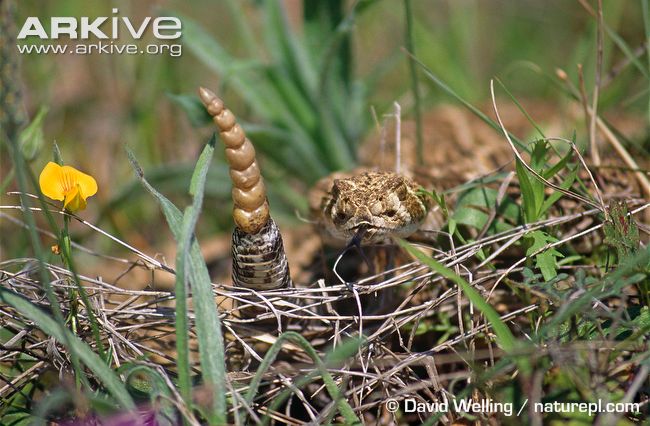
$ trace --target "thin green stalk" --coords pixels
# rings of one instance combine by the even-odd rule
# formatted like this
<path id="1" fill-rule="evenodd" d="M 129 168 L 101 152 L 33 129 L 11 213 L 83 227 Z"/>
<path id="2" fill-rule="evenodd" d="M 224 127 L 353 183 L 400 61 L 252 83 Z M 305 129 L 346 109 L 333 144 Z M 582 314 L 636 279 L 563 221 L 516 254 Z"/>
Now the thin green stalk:
<path id="1" fill-rule="evenodd" d="M 503 131 L 501 126 L 461 96 L 453 89 L 437 76 L 422 62 L 409 52 L 406 52 L 411 58 L 422 70 L 425 76 L 433 83 L 444 92 L 458 101 L 471 112 L 495 130 L 500 133 Z M 513 134 L 509 133 L 509 135 L 515 145 L 525 152 L 530 153 L 529 147 Z"/>
<path id="2" fill-rule="evenodd" d="M 642 0 L 641 4 L 642 6 L 642 12 L 645 34 L 645 39 L 646 51 L 650 45 L 650 8 L 648 0 Z M 650 124 L 650 83 L 649 86 L 648 109 L 648 124 Z M 650 53 L 646 52 L 646 56 L 648 63 L 648 72 L 650 75 Z"/>
<path id="3" fill-rule="evenodd" d="M 78 356 L 66 332 L 65 321 L 61 307 L 56 297 L 53 289 L 50 283 L 50 278 L 47 272 L 45 257 L 38 234 L 36 230 L 36 224 L 32 212 L 29 207 L 27 197 L 27 182 L 25 171 L 26 167 L 22 153 L 15 140 L 9 136 L 8 143 L 13 159 L 20 196 L 19 196 L 22 209 L 34 253 L 38 261 L 38 270 L 43 287 L 58 326 L 61 330 L 61 334 L 64 340 L 61 342 L 69 349 L 72 365 L 76 376 L 80 377 L 86 387 L 90 388 L 89 382 L 85 376 L 80 364 Z"/>
<path id="4" fill-rule="evenodd" d="M 69 234 L 69 228 L 70 216 L 64 214 L 64 226 L 59 243 L 62 251 L 62 258 L 64 263 L 68 270 L 72 273 L 72 277 L 76 287 L 76 290 L 86 308 L 91 329 L 100 357 L 107 362 L 109 362 L 101 337 L 100 328 L 98 322 L 91 305 L 90 300 L 80 280 L 73 260 L 71 244 L 71 240 Z M 76 297 L 70 301 L 75 304 Z"/>
<path id="5" fill-rule="evenodd" d="M 421 101 L 417 76 L 417 69 L 415 59 L 416 54 L 413 39 L 413 17 L 412 13 L 411 0 L 404 0 L 406 24 L 406 30 L 405 34 L 406 48 L 411 54 L 408 59 L 411 84 L 414 100 L 416 128 L 416 142 L 417 164 L 422 166 L 424 161 L 423 154 L 424 150 L 423 145 L 422 112 Z"/>
<path id="6" fill-rule="evenodd" d="M 95 342 L 101 358 L 108 362 L 105 349 L 101 339 L 101 335 L 99 326 L 88 297 L 87 293 L 82 285 L 73 261 L 70 236 L 69 231 L 70 216 L 64 213 L 64 226 L 59 238 L 59 242 L 63 263 L 71 273 L 78 293 L 84 303 Z M 70 300 L 75 308 L 74 312 L 71 311 L 71 318 L 73 322 L 73 332 L 78 335 L 76 328 L 77 314 L 76 308 L 77 304 L 76 292 L 71 292 L 71 296 Z M 53 156 L 56 163 L 62 166 L 63 162 L 58 146 L 55 143 Z"/>
<path id="7" fill-rule="evenodd" d="M 69 315 L 70 324 L 73 334 L 79 335 L 77 326 L 78 322 L 78 301 L 77 290 L 70 288 L 68 291 L 68 299 L 70 304 Z M 64 263 L 67 267 L 66 257 L 69 255 L 71 248 L 69 233 L 69 217 L 64 214 L 64 226 L 59 238 L 59 245 Z M 76 389 L 80 391 L 81 389 L 81 379 L 79 375 L 75 375 L 75 381 Z"/>

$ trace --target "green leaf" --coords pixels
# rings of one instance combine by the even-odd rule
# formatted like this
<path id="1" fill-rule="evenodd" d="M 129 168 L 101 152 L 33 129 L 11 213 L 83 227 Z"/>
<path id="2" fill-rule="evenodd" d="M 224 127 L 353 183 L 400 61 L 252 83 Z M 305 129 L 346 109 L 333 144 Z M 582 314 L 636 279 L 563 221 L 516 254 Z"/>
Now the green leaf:
<path id="1" fill-rule="evenodd" d="M 548 250 L 538 254 L 535 259 L 536 265 L 540 270 L 543 276 L 546 281 L 550 281 L 557 276 L 557 258 L 558 252 L 552 249 Z"/>
<path id="2" fill-rule="evenodd" d="M 559 241 L 545 232 L 540 230 L 529 232 L 525 237 L 527 241 L 531 241 L 525 255 L 529 257 L 535 255 L 535 264 L 540 270 L 545 280 L 549 281 L 557 276 L 557 259 L 565 256 L 554 248 L 550 248 L 534 255 L 535 252 L 541 250 L 547 245 Z"/>
<path id="3" fill-rule="evenodd" d="M 483 227 L 488 217 L 487 212 L 493 208 L 496 204 L 497 190 L 483 186 L 479 186 L 465 191 L 459 196 L 453 216 L 454 219 L 459 223 L 471 226 L 480 229 Z"/>
<path id="4" fill-rule="evenodd" d="M 623 262 L 619 262 L 619 266 L 600 279 L 588 277 L 582 283 L 576 278 L 576 286 L 586 290 L 572 298 L 570 303 L 564 303 L 551 319 L 546 322 L 538 333 L 539 337 L 552 336 L 557 336 L 560 327 L 574 316 L 591 310 L 595 300 L 604 300 L 613 296 L 619 297 L 625 287 L 641 282 L 647 282 L 647 272 L 639 273 L 639 269 L 645 272 L 650 264 L 650 246 L 638 251 Z"/>
<path id="5" fill-rule="evenodd" d="M 457 208 L 453 215 L 453 219 L 455 223 L 472 227 L 476 229 L 482 229 L 485 225 L 489 217 L 487 213 L 473 206 L 466 206 L 462 208 Z"/>
<path id="6" fill-rule="evenodd" d="M 176 294 L 176 328 L 179 374 L 179 381 L 181 392 L 187 404 L 191 404 L 191 384 L 189 354 L 189 345 L 187 307 L 187 294 L 189 271 L 193 268 L 200 268 L 202 265 L 188 265 L 189 257 L 189 251 L 194 233 L 194 229 L 200 213 L 207 173 L 214 150 L 215 137 L 214 135 L 202 152 L 196 165 L 191 181 L 189 191 L 193 198 L 192 205 L 186 208 L 183 217 L 180 232 L 175 234 L 177 239 L 176 274 L 175 290 Z M 211 288 L 211 281 L 206 284 Z"/>
<path id="7" fill-rule="evenodd" d="M 535 194 L 535 190 L 531 182 L 531 178 L 527 169 L 522 165 L 520 160 L 516 159 L 516 171 L 519 181 L 522 197 L 522 201 L 525 219 L 526 219 L 526 223 L 531 223 L 537 220 L 538 206 L 535 204 L 538 198 Z"/>
<path id="8" fill-rule="evenodd" d="M 568 162 L 572 157 L 573 153 L 573 149 L 569 149 L 563 157 L 556 164 L 549 168 L 540 172 L 540 173 L 546 180 L 550 179 L 567 166 Z M 575 132 L 574 132 L 572 141 L 575 143 Z"/>
<path id="9" fill-rule="evenodd" d="M 548 144 L 544 139 L 535 141 L 533 150 L 531 154 L 531 161 L 530 165 L 532 169 L 541 175 L 546 165 L 548 150 Z M 533 189 L 533 193 L 535 196 L 535 205 L 539 209 L 544 200 L 544 194 L 545 184 L 536 176 L 530 175 L 530 182 Z M 539 210 L 536 210 L 537 217 L 540 218 Z"/>
<path id="10" fill-rule="evenodd" d="M 632 325 L 638 328 L 642 331 L 646 331 L 650 330 L 650 307 L 645 306 L 641 308 L 639 313 L 632 321 Z"/>
<path id="11" fill-rule="evenodd" d="M 196 164 L 195 169 L 190 182 L 189 192 L 193 197 L 193 201 L 192 208 L 196 208 L 195 216 L 193 219 L 194 223 L 198 218 L 199 212 L 202 204 L 205 185 L 208 172 L 214 151 L 216 142 L 216 137 L 214 134 L 213 136 L 203 150 Z M 186 236 L 187 240 L 191 237 Z M 190 231 L 190 236 L 193 231 Z"/>
<path id="12" fill-rule="evenodd" d="M 498 192 L 497 190 L 483 186 L 471 188 L 460 195 L 452 218 L 457 224 L 461 224 L 481 230 L 485 225 L 489 217 L 488 213 L 495 208 Z M 508 229 L 512 227 L 509 223 L 518 223 L 520 219 L 520 213 L 518 205 L 509 197 L 505 196 L 502 200 L 498 208 L 497 212 L 503 219 L 507 219 L 508 223 L 501 221 L 495 221 L 493 227 L 497 232 Z"/>

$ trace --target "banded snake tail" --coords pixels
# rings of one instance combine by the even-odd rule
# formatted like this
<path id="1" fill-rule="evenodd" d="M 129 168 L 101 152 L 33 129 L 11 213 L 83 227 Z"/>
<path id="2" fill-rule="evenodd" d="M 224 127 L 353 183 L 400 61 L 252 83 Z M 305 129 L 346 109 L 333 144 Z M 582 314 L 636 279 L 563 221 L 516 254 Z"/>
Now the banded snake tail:
<path id="1" fill-rule="evenodd" d="M 232 277 L 233 285 L 255 290 L 269 290 L 290 287 L 291 283 L 290 273 L 281 235 L 276 224 L 270 215 L 264 182 L 256 159 L 255 150 L 231 111 L 225 107 L 223 101 L 208 89 L 199 88 L 199 96 L 220 132 L 220 136 L 225 146 L 225 152 L 233 185 L 232 198 L 234 203 L 233 216 L 236 226 L 233 232 L 231 249 L 233 262 Z"/>

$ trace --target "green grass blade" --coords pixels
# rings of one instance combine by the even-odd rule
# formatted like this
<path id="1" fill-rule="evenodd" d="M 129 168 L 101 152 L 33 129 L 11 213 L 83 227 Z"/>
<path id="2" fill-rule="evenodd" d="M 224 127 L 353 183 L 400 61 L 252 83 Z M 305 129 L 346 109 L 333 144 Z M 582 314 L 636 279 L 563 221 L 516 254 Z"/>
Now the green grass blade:
<path id="1" fill-rule="evenodd" d="M 642 12 L 644 27 L 645 35 L 646 51 L 647 65 L 647 69 L 642 66 L 641 65 L 641 69 L 646 69 L 646 76 L 650 75 L 650 55 L 647 50 L 650 45 L 650 6 L 648 0 L 642 0 Z M 648 98 L 647 115 L 648 123 L 650 123 L 650 95 Z M 650 83 L 648 89 L 648 92 L 650 92 Z"/>
<path id="2" fill-rule="evenodd" d="M 177 361 L 178 380 L 179 392 L 186 403 L 191 403 L 191 380 L 189 358 L 189 339 L 187 331 L 188 327 L 187 308 L 184 263 L 178 261 L 178 256 L 182 253 L 181 248 L 179 243 L 177 258 L 175 286 L 175 295 L 176 299 L 175 314 Z M 144 173 L 136 160 L 134 155 L 130 149 L 126 147 L 127 156 L 138 177 L 147 190 L 155 197 L 160 204 L 167 221 L 178 242 L 178 237 L 174 229 L 182 229 L 183 219 L 179 217 L 181 214 L 177 207 L 161 194 L 152 187 L 144 178 Z"/>
<path id="3" fill-rule="evenodd" d="M 627 44 L 624 39 L 620 36 L 609 26 L 605 24 L 604 28 L 608 36 L 612 39 L 619 49 L 623 52 L 626 57 L 642 75 L 646 80 L 650 81 L 650 69 L 645 67 L 637 57 L 631 48 Z M 647 22 L 647 16 L 644 17 L 644 22 Z M 645 10 L 648 11 L 647 7 Z"/>
<path id="4" fill-rule="evenodd" d="M 205 265 L 191 263 L 190 256 L 190 249 L 195 228 L 201 209 L 207 173 L 214 150 L 217 137 L 213 136 L 202 152 L 197 163 L 190 185 L 190 193 L 193 197 L 192 205 L 186 208 L 183 217 L 178 243 L 176 262 L 177 273 L 176 278 L 176 289 L 181 291 L 181 294 L 177 293 L 176 303 L 182 302 L 183 311 L 177 310 L 177 315 L 184 315 L 183 325 L 179 323 L 177 318 L 177 327 L 183 327 L 176 330 L 177 336 L 182 336 L 184 356 L 188 357 L 183 361 L 187 362 L 187 375 L 185 385 L 190 386 L 189 367 L 189 357 L 187 325 L 186 294 L 186 289 L 189 285 L 188 279 L 191 271 Z M 223 368 L 221 372 L 207 371 L 206 367 L 211 368 L 211 363 L 200 353 L 203 367 L 205 359 L 207 365 L 204 367 L 204 381 L 214 392 L 215 402 L 213 409 L 221 408 L 221 412 L 217 411 L 212 413 L 212 420 L 219 423 L 225 422 L 226 410 L 225 401 L 216 401 L 225 395 L 225 389 L 219 387 L 226 383 L 222 382 L 216 382 L 216 376 L 226 377 Z M 206 348 L 212 342 L 204 342 L 199 335 L 199 349 Z M 207 284 L 211 292 L 211 281 L 201 283 L 193 282 L 193 287 Z M 202 320 L 197 313 L 197 323 Z"/>
<path id="5" fill-rule="evenodd" d="M 320 129 L 323 134 L 324 144 L 322 148 L 324 152 L 330 159 L 330 170 L 349 170 L 354 164 L 354 156 L 351 151 L 351 147 L 344 137 L 337 125 L 330 108 L 325 105 L 318 105 L 319 118 L 321 125 Z"/>
<path id="6" fill-rule="evenodd" d="M 530 223 L 535 221 L 537 217 L 538 208 L 536 204 L 536 200 L 535 191 L 531 182 L 528 172 L 518 159 L 516 161 L 516 171 L 521 189 L 522 201 L 526 222 Z"/>
<path id="7" fill-rule="evenodd" d="M 319 102 L 316 98 L 317 78 L 316 72 L 309 60 L 306 50 L 298 36 L 292 33 L 290 29 L 291 27 L 286 17 L 283 3 L 276 0 L 264 0 L 264 15 L 265 19 L 264 26 L 264 30 L 265 38 L 269 48 L 269 52 L 278 63 L 282 64 L 286 70 L 292 77 L 305 95 L 314 103 Z"/>
<path id="8" fill-rule="evenodd" d="M 553 193 L 546 198 L 540 207 L 539 212 L 540 216 L 546 213 L 564 194 L 558 191 L 554 191 Z M 578 177 L 578 167 L 575 167 L 566 177 L 559 186 L 563 189 L 568 190 L 573 184 Z"/>
<path id="9" fill-rule="evenodd" d="M 258 390 L 264 375 L 268 370 L 282 348 L 285 341 L 289 341 L 300 346 L 314 362 L 332 399 L 338 403 L 339 410 L 346 420 L 346 424 L 360 425 L 361 422 L 348 402 L 342 398 L 338 387 L 329 373 L 325 364 L 318 355 L 315 350 L 304 337 L 295 332 L 289 331 L 280 335 L 276 341 L 267 352 L 249 386 L 249 390 L 246 394 L 245 399 L 250 406 Z M 354 340 L 343 345 L 331 353 L 329 357 L 332 361 L 344 359 L 349 359 L 363 344 L 363 340 Z"/>
<path id="10" fill-rule="evenodd" d="M 216 135 L 213 136 L 203 150 L 196 164 L 194 172 L 191 179 L 189 193 L 194 197 L 192 208 L 195 208 L 200 211 L 203 199 L 203 194 L 205 187 L 206 180 L 209 168 L 214 152 L 216 141 Z M 194 221 L 198 220 L 198 211 L 194 219 Z M 190 237 L 187 237 L 189 242 Z"/>
<path id="11" fill-rule="evenodd" d="M 107 366 L 104 362 L 98 355 L 94 353 L 91 347 L 74 335 L 66 328 L 60 327 L 56 320 L 47 315 L 39 308 L 21 296 L 5 288 L 0 287 L 0 301 L 13 307 L 23 315 L 33 321 L 45 333 L 52 336 L 60 342 L 70 345 L 70 349 L 74 351 L 82 362 L 90 369 L 119 404 L 126 409 L 131 410 L 135 409 L 135 405 L 125 386 L 111 368 Z"/>
<path id="12" fill-rule="evenodd" d="M 224 349 L 223 337 L 214 294 L 208 270 L 198 244 L 195 240 L 191 246 L 189 257 L 189 278 L 192 285 L 194 309 L 196 318 L 196 326 L 199 343 L 199 354 L 203 375 L 204 383 L 210 387 L 213 393 L 214 413 L 219 416 L 213 419 L 213 424 L 225 424 L 227 409 L 225 396 L 227 391 L 226 384 Z"/>
<path id="13" fill-rule="evenodd" d="M 458 101 L 470 111 L 495 130 L 500 133 L 502 133 L 501 127 L 493 120 L 458 94 L 457 92 L 447 85 L 439 78 L 423 63 L 413 56 L 413 61 L 421 67 L 425 75 L 437 86 L 447 94 Z M 516 145 L 524 151 L 529 152 L 529 148 L 515 136 L 510 134 L 511 138 Z"/>
<path id="14" fill-rule="evenodd" d="M 260 55 L 259 48 L 256 42 L 253 32 L 251 30 L 251 26 L 247 21 L 247 17 L 242 8 L 242 3 L 238 0 L 226 0 L 225 3 L 231 15 L 239 36 L 238 38 L 242 40 L 243 44 L 249 55 Z"/>
<path id="15" fill-rule="evenodd" d="M 306 0 L 304 14 L 304 31 L 306 39 L 306 43 L 319 67 L 318 74 L 318 90 L 320 98 L 325 94 L 324 89 L 330 77 L 335 78 L 332 72 L 336 70 L 336 77 L 343 89 L 349 90 L 352 79 L 352 61 L 350 43 L 352 31 L 356 22 L 356 15 L 360 2 L 355 2 L 347 14 L 343 14 L 344 4 L 339 0 L 324 2 L 317 0 Z"/>
<path id="16" fill-rule="evenodd" d="M 541 139 L 534 142 L 534 147 L 530 159 L 530 167 L 539 174 L 542 174 L 546 164 L 548 155 L 548 146 L 545 140 Z M 544 193 L 545 183 L 536 176 L 532 175 L 531 178 L 530 183 L 533 189 L 533 193 L 535 197 L 535 207 L 538 209 L 542 204 L 544 197 Z M 536 210 L 536 213 L 539 217 L 539 211 L 540 210 Z"/>
<path id="17" fill-rule="evenodd" d="M 418 165 L 423 165 L 424 157 L 423 133 L 422 120 L 422 111 L 421 100 L 418 82 L 416 64 L 414 60 L 416 53 L 413 38 L 413 16 L 411 0 L 404 0 L 405 18 L 406 22 L 405 27 L 406 48 L 411 54 L 407 58 L 411 83 L 411 89 L 413 94 L 415 111 L 417 159 Z"/>
<path id="18" fill-rule="evenodd" d="M 144 173 L 131 150 L 128 146 L 125 146 L 127 156 L 135 172 L 137 177 L 148 192 L 150 192 L 156 199 L 160 205 L 167 222 L 175 237 L 177 232 L 181 229 L 182 223 L 182 214 L 178 208 L 174 204 L 161 194 L 152 186 L 149 183 L 144 177 Z"/>
<path id="19" fill-rule="evenodd" d="M 369 81 L 354 81 L 352 72 L 353 60 L 351 50 L 352 31 L 356 28 L 357 16 L 375 2 L 356 1 L 344 15 L 344 2 L 340 1 L 323 2 L 316 0 L 306 0 L 305 5 L 305 32 L 309 49 L 313 52 L 314 62 L 318 64 L 318 97 L 317 108 L 329 111 L 350 153 L 355 157 L 357 141 L 361 140 L 367 128 L 365 117 L 367 112 L 366 103 L 366 91 L 361 87 Z"/>
<path id="20" fill-rule="evenodd" d="M 189 252 L 187 260 L 183 265 L 187 264 L 187 274 L 192 285 L 194 307 L 196 318 L 196 325 L 199 344 L 199 354 L 204 382 L 213 391 L 210 424 L 225 424 L 227 408 L 225 399 L 226 389 L 226 381 L 223 337 L 221 331 L 221 326 L 217 311 L 209 273 L 197 242 L 191 238 L 194 223 L 198 217 L 203 196 L 203 191 L 208 168 L 213 151 L 215 138 L 213 138 L 201 155 L 192 178 L 191 189 L 195 194 L 192 207 L 183 215 L 178 208 L 165 197 L 148 184 L 140 167 L 132 152 L 127 147 L 127 155 L 138 177 L 148 191 L 152 193 L 160 204 L 172 232 L 177 241 L 185 241 L 189 247 Z M 186 240 L 188 234 L 192 244 Z"/>
<path id="21" fill-rule="evenodd" d="M 267 68 L 266 73 L 270 83 L 274 86 L 284 104 L 288 109 L 289 114 L 294 118 L 300 127 L 311 133 L 316 129 L 317 121 L 314 111 L 310 102 L 299 89 L 289 75 L 281 68 L 276 66 Z"/>
<path id="22" fill-rule="evenodd" d="M 542 170 L 540 174 L 546 179 L 548 180 L 555 176 L 558 172 L 566 167 L 573 154 L 573 150 L 569 150 L 558 162 L 546 170 Z"/>
<path id="23" fill-rule="evenodd" d="M 469 300 L 487 319 L 495 333 L 497 342 L 505 352 L 510 353 L 517 349 L 517 341 L 508 328 L 501 320 L 498 314 L 468 282 L 448 268 L 434 259 L 426 256 L 420 251 L 404 240 L 398 240 L 399 245 L 422 263 L 441 275 L 445 278 L 455 282 Z M 530 365 L 526 358 L 518 357 L 517 362 L 521 370 L 526 374 L 530 371 Z"/>
<path id="24" fill-rule="evenodd" d="M 540 135 L 542 139 L 546 138 L 543 131 L 523 107 L 519 102 L 516 97 L 512 94 L 503 82 L 497 77 L 495 77 L 496 82 L 501 86 L 508 96 L 520 111 L 526 118 L 529 122 L 536 130 Z"/>
<path id="25" fill-rule="evenodd" d="M 189 351 L 189 321 L 187 307 L 188 289 L 188 273 L 186 265 L 188 246 L 183 237 L 177 244 L 175 287 L 175 324 L 176 346 L 177 356 L 176 360 L 178 379 L 178 385 L 180 394 L 187 405 L 191 407 L 192 397 L 192 388 L 190 364 Z M 190 227 L 192 210 L 189 206 L 185 211 L 182 221 L 182 231 Z"/>
<path id="26" fill-rule="evenodd" d="M 184 39 L 188 47 L 203 63 L 222 77 L 225 84 L 231 85 L 262 120 L 286 131 L 290 136 L 286 141 L 290 147 L 275 154 L 284 156 L 283 164 L 290 164 L 309 185 L 332 170 L 351 168 L 354 163 L 351 144 L 345 137 L 347 130 L 342 130 L 337 120 L 323 114 L 322 109 L 326 109 L 323 100 L 315 94 L 312 64 L 305 59 L 304 47 L 294 38 L 288 37 L 288 30 L 277 26 L 285 21 L 284 12 L 276 1 L 264 4 L 269 11 L 267 23 L 273 63 L 267 66 L 257 61 L 244 61 L 229 54 L 215 38 L 193 20 L 183 17 Z M 269 155 L 274 149 L 260 149 L 264 154 Z"/>
<path id="27" fill-rule="evenodd" d="M 254 110 L 262 117 L 270 121 L 281 121 L 283 116 L 287 116 L 288 112 L 283 102 L 270 86 L 268 80 L 260 77 L 260 73 L 263 69 L 262 64 L 257 61 L 244 61 L 233 56 L 226 51 L 217 40 L 195 21 L 189 18 L 181 16 L 183 24 L 183 39 L 189 50 L 205 65 L 210 69 L 214 71 L 228 83 L 232 84 L 235 89 Z"/>

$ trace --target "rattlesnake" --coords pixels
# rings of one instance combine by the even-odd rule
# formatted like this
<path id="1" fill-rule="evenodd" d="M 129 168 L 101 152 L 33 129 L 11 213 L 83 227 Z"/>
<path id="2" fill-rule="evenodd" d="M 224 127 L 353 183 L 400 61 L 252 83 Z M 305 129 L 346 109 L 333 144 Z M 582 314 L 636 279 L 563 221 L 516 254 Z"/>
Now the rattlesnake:
<path id="1" fill-rule="evenodd" d="M 292 285 L 281 235 L 276 224 L 271 217 L 264 184 L 255 155 L 255 149 L 232 113 L 214 93 L 207 89 L 199 88 L 199 96 L 220 132 L 220 136 L 226 147 L 226 158 L 230 167 L 230 174 L 233 185 L 232 196 L 234 203 L 233 216 L 236 226 L 232 238 L 233 281 L 235 285 L 257 290 L 269 290 Z M 323 193 L 318 210 L 320 223 L 331 236 L 344 240 L 358 239 L 358 243 L 381 242 L 391 236 L 407 237 L 416 231 L 426 216 L 430 205 L 428 197 L 419 191 L 419 186 L 406 176 L 391 172 L 367 172 L 333 181 L 330 188 Z"/>

